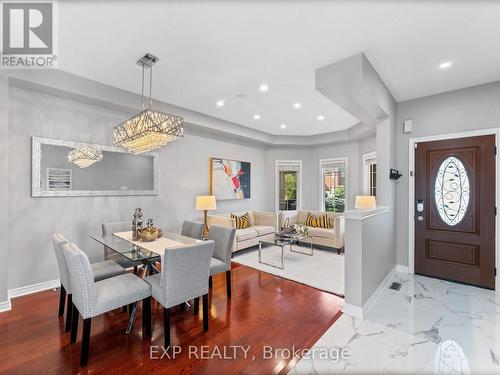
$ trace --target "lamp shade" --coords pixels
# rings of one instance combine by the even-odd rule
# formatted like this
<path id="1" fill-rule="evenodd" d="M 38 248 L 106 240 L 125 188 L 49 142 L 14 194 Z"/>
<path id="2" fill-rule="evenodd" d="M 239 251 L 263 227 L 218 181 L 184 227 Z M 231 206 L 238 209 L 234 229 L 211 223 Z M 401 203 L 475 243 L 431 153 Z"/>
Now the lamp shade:
<path id="1" fill-rule="evenodd" d="M 360 195 L 356 196 L 355 204 L 355 208 L 358 209 L 375 209 L 376 207 L 376 198 L 373 196 L 365 196 Z"/>
<path id="2" fill-rule="evenodd" d="M 215 210 L 216 208 L 216 200 L 215 196 L 197 196 L 196 199 L 196 210 Z"/>

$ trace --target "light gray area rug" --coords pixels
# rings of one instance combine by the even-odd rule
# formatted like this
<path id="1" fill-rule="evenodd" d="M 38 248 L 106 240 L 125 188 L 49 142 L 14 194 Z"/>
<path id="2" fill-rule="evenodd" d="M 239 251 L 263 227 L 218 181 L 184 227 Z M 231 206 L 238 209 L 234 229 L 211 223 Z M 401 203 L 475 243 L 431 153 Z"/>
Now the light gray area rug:
<path id="1" fill-rule="evenodd" d="M 254 247 L 244 250 L 239 251 L 233 255 L 232 261 L 237 263 L 310 286 L 342 296 L 344 296 L 344 254 L 337 254 L 335 250 L 314 249 L 314 256 L 298 254 L 290 251 L 288 246 L 286 246 L 284 256 L 284 268 L 283 270 L 266 265 L 258 262 L 258 247 Z M 276 246 L 269 246 L 262 249 L 262 260 L 274 264 L 280 264 L 281 248 Z M 309 247 L 302 247 L 293 246 L 294 250 L 309 251 Z"/>

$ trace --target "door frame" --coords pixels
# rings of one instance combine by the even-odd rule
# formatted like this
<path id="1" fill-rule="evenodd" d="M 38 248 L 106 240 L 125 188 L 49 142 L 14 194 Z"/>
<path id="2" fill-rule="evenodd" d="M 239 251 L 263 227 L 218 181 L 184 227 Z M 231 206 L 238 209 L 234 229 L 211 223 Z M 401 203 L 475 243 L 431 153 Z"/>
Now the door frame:
<path id="1" fill-rule="evenodd" d="M 463 132 L 411 138 L 409 140 L 409 184 L 408 205 L 409 209 L 408 222 L 408 265 L 409 273 L 414 274 L 415 254 L 415 229 L 414 225 L 415 207 L 415 180 L 414 176 L 415 164 L 415 144 L 423 142 L 452 139 L 488 135 L 495 135 L 495 145 L 498 147 L 500 136 L 500 128 L 491 128 L 464 132 Z M 498 214 L 495 218 L 495 266 L 498 271 L 495 280 L 495 290 L 500 293 L 499 240 L 499 221 Z M 495 206 L 499 208 L 500 198 L 500 160 L 498 151 L 495 157 L 496 173 L 495 189 L 496 193 L 495 200 Z"/>

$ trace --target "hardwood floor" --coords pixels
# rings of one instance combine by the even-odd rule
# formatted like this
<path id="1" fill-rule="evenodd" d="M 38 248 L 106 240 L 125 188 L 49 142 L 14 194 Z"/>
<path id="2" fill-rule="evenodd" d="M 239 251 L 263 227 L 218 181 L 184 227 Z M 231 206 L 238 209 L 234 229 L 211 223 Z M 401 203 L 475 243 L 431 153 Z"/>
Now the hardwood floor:
<path id="1" fill-rule="evenodd" d="M 275 374 L 288 372 L 298 359 L 283 353 L 271 359 L 263 359 L 263 349 L 265 345 L 275 348 L 310 348 L 341 314 L 341 298 L 325 292 L 243 266 L 233 264 L 232 279 L 232 297 L 229 301 L 226 296 L 225 275 L 221 274 L 213 278 L 213 288 L 211 292 L 210 324 L 208 332 L 203 332 L 201 305 L 197 317 L 193 313 L 193 307 L 186 309 L 174 308 L 171 312 L 171 331 L 172 345 L 178 345 L 182 352 L 173 359 L 150 359 L 151 351 L 156 358 L 164 354 L 160 348 L 163 343 L 163 308 L 153 300 L 152 307 L 153 331 L 151 339 L 142 338 L 140 310 L 130 336 L 125 333 L 128 318 L 128 314 L 119 309 L 93 319 L 88 367 L 80 368 L 81 320 L 76 344 L 70 344 L 69 333 L 65 333 L 63 319 L 58 317 L 59 292 L 47 291 L 13 299 L 11 312 L 0 313 L 0 373 L 19 374 L 47 373 L 52 374 L 82 373 L 113 374 L 153 373 L 158 374 L 234 374 Z M 223 355 L 224 345 L 228 354 L 232 354 L 231 345 L 249 347 L 246 360 L 241 349 L 237 351 L 234 359 L 195 359 L 194 349 L 199 357 L 203 347 L 211 354 L 218 348 Z M 190 347 L 192 352 L 191 359 L 189 355 Z"/>

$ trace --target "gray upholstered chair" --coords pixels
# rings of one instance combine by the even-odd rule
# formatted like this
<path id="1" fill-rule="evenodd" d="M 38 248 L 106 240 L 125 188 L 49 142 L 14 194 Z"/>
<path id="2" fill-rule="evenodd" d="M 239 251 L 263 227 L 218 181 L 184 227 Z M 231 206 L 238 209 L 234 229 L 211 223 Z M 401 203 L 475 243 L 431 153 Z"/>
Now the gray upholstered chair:
<path id="1" fill-rule="evenodd" d="M 62 247 L 64 256 L 68 269 L 73 295 L 73 312 L 71 336 L 71 342 L 76 343 L 79 314 L 83 320 L 83 329 L 80 365 L 85 366 L 88 360 L 89 347 L 90 341 L 91 319 L 97 316 L 117 308 L 143 300 L 143 334 L 149 336 L 151 332 L 151 290 L 150 286 L 134 274 L 126 273 L 118 276 L 95 282 L 91 266 L 87 256 L 75 245 L 71 243 L 65 243 Z"/>
<path id="2" fill-rule="evenodd" d="M 170 316 L 169 309 L 186 301 L 192 299 L 196 299 L 201 296 L 203 297 L 203 327 L 206 332 L 208 329 L 208 281 L 210 269 L 210 260 L 212 256 L 214 248 L 214 241 L 206 241 L 195 245 L 165 251 L 164 255 L 162 255 L 162 262 L 161 273 L 151 276 L 146 277 L 144 281 L 151 285 L 152 295 L 160 304 L 164 306 L 164 347 L 167 348 L 170 344 Z"/>
<path id="3" fill-rule="evenodd" d="M 60 279 L 61 285 L 58 317 L 60 317 L 64 315 L 65 304 L 67 295 L 66 320 L 66 324 L 65 328 L 66 332 L 70 330 L 71 326 L 72 312 L 72 290 L 67 265 L 63 253 L 62 246 L 69 242 L 60 234 L 52 234 L 52 242 L 60 274 Z M 126 272 L 126 270 L 112 260 L 103 261 L 91 264 L 91 266 L 95 281 L 99 281 L 104 279 L 122 274 Z"/>
<path id="4" fill-rule="evenodd" d="M 204 224 L 199 222 L 189 221 L 184 221 L 182 225 L 181 235 L 196 239 L 201 240 L 203 235 Z"/>
<path id="5" fill-rule="evenodd" d="M 132 261 L 117 253 L 105 246 L 104 249 L 106 259 L 111 259 L 125 268 L 134 268 L 134 273 L 137 273 L 137 268 L 143 264 L 140 261 L 136 262 Z M 132 226 L 131 221 L 118 221 L 120 222 L 102 223 L 102 235 L 110 234 L 118 232 L 130 231 Z"/>
<path id="6" fill-rule="evenodd" d="M 236 233 L 236 229 L 214 225 L 212 225 L 207 238 L 215 242 L 214 254 L 211 260 L 210 269 L 210 278 L 214 275 L 224 272 L 226 272 L 226 284 L 227 296 L 231 298 L 231 257 Z"/>

